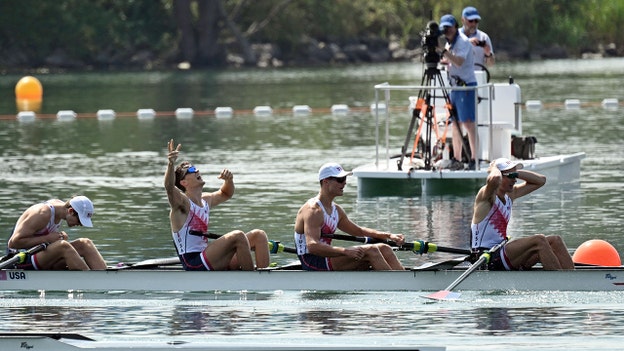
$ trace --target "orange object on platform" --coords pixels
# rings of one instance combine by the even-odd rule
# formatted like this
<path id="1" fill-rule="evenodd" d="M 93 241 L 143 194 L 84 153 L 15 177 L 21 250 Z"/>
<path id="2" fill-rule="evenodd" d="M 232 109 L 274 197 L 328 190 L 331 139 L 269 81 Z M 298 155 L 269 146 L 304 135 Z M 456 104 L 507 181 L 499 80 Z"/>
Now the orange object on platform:
<path id="1" fill-rule="evenodd" d="M 15 89 L 16 99 L 21 100 L 42 100 L 43 92 L 42 84 L 40 82 L 37 78 L 30 76 L 25 76 L 20 79 L 16 85 Z"/>
<path id="2" fill-rule="evenodd" d="M 618 252 L 611 244 L 603 240 L 597 239 L 593 239 L 585 242 L 578 247 L 572 258 L 575 263 L 580 263 L 604 266 L 621 266 L 621 260 Z"/>

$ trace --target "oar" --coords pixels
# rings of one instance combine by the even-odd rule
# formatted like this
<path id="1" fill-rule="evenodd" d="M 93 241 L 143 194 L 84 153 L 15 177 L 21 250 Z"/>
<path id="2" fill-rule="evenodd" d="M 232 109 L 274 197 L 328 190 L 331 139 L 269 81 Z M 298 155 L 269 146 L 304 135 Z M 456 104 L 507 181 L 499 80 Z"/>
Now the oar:
<path id="1" fill-rule="evenodd" d="M 172 257 L 168 258 L 149 259 L 132 264 L 118 263 L 118 266 L 113 266 L 106 268 L 109 270 L 116 270 L 139 269 L 147 269 L 156 268 L 160 266 L 169 266 L 173 265 L 180 264 L 179 257 Z"/>
<path id="2" fill-rule="evenodd" d="M 42 243 L 33 247 L 26 251 L 22 251 L 17 253 L 9 259 L 5 261 L 0 263 L 0 270 L 10 266 L 23 263 L 26 259 L 28 255 L 32 255 L 38 252 L 45 250 L 48 244 L 46 243 Z"/>
<path id="3" fill-rule="evenodd" d="M 416 241 L 404 244 L 400 246 L 390 240 L 384 240 L 367 237 L 358 237 L 349 235 L 333 234 L 322 234 L 323 237 L 340 240 L 351 241 L 366 243 L 384 243 L 399 248 L 399 249 L 412 251 L 416 253 L 430 253 L 438 251 L 441 252 L 463 254 L 467 255 L 471 253 L 471 250 L 436 245 L 436 244 L 424 241 Z"/>
<path id="4" fill-rule="evenodd" d="M 287 247 L 280 243 L 279 241 L 269 240 L 268 244 L 270 253 L 275 254 L 281 252 L 293 253 L 297 254 L 297 250 L 295 248 Z M 204 236 L 213 239 L 217 239 L 221 237 L 222 237 L 222 235 L 214 233 L 207 233 L 207 234 L 195 232 L 194 231 L 189 234 Z"/>
<path id="5" fill-rule="evenodd" d="M 478 260 L 471 266 L 459 277 L 445 289 L 429 295 L 425 296 L 426 298 L 438 300 L 453 300 L 458 298 L 462 294 L 455 292 L 450 291 L 453 289 L 467 278 L 470 274 L 476 270 L 484 263 L 489 263 L 492 254 L 501 248 L 507 241 L 503 241 L 482 254 Z"/>

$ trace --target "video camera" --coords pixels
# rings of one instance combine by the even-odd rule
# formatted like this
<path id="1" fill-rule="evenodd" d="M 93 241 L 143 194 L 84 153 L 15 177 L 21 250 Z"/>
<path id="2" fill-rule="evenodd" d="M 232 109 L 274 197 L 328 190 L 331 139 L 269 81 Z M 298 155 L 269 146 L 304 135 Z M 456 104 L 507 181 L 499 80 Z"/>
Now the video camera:
<path id="1" fill-rule="evenodd" d="M 438 24 L 434 21 L 429 21 L 426 27 L 424 32 L 421 32 L 422 40 L 421 40 L 424 57 L 424 61 L 427 67 L 437 67 L 437 65 L 440 61 L 440 56 L 437 51 L 439 41 L 439 37 L 443 34 L 439 29 Z"/>

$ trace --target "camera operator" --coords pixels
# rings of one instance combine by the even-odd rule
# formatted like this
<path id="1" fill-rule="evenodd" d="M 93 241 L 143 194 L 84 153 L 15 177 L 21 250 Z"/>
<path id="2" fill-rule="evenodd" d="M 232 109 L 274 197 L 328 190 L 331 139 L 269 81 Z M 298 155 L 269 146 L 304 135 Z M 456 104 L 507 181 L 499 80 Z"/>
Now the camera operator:
<path id="1" fill-rule="evenodd" d="M 481 18 L 476 8 L 474 7 L 466 7 L 462 12 L 462 22 L 463 26 L 459 29 L 460 33 L 464 34 L 469 40 L 472 45 L 475 56 L 475 64 L 480 65 L 484 68 L 492 66 L 495 62 L 494 57 L 494 53 L 491 41 L 488 34 L 478 29 L 478 25 Z"/>
<path id="2" fill-rule="evenodd" d="M 477 86 L 476 79 L 474 72 L 474 55 L 471 44 L 465 36 L 459 32 L 457 22 L 453 15 L 448 14 L 441 17 L 439 28 L 446 38 L 447 42 L 440 55 L 442 59 L 449 64 L 449 81 L 451 86 Z M 476 90 L 451 90 L 450 98 L 457 114 L 457 118 L 460 126 L 452 128 L 453 132 L 452 142 L 453 148 L 453 158 L 451 163 L 448 168 L 452 170 L 462 170 L 465 168 L 462 162 L 462 127 L 467 131 L 471 153 L 470 161 L 468 159 L 468 169 L 474 170 L 476 166 L 475 161 L 475 145 L 476 137 L 475 126 Z"/>

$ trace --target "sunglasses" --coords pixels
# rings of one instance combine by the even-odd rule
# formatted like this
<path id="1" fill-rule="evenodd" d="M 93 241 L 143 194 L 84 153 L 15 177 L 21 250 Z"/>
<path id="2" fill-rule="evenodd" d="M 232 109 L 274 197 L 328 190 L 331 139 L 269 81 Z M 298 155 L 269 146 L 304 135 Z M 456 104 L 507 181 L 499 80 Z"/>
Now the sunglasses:
<path id="1" fill-rule="evenodd" d="M 192 173 L 197 173 L 200 171 L 194 166 L 189 166 L 185 171 L 182 177 L 182 180 L 187 174 Z"/>
<path id="2" fill-rule="evenodd" d="M 506 173 L 502 175 L 504 176 L 511 179 L 515 179 L 519 177 L 519 173 L 517 172 L 509 172 L 511 173 Z"/>
<path id="3" fill-rule="evenodd" d="M 478 19 L 474 19 L 472 20 L 468 20 L 468 22 L 473 23 L 479 23 L 479 20 Z"/>
<path id="4" fill-rule="evenodd" d="M 342 177 L 339 177 L 341 178 L 335 177 L 331 177 L 329 178 L 339 183 L 345 183 L 347 178 L 346 176 Z"/>

